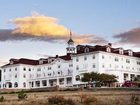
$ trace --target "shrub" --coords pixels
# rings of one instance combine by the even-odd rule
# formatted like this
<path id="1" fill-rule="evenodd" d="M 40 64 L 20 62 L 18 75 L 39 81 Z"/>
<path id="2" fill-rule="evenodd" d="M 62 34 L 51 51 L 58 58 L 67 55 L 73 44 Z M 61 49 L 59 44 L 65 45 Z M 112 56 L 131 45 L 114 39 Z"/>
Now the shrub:
<path id="1" fill-rule="evenodd" d="M 65 98 L 65 105 L 76 105 L 74 101 L 72 99 L 68 99 L 66 100 Z"/>
<path id="2" fill-rule="evenodd" d="M 3 102 L 4 100 L 4 96 L 1 96 L 0 98 L 0 102 Z"/>
<path id="3" fill-rule="evenodd" d="M 95 97 L 88 97 L 84 99 L 83 102 L 84 105 L 88 105 L 92 104 L 93 105 L 93 103 L 96 104 L 97 100 Z"/>
<path id="4" fill-rule="evenodd" d="M 66 99 L 62 96 L 54 96 L 49 98 L 48 97 L 48 101 L 49 105 L 76 105 L 74 101 L 71 99 Z"/>
<path id="5" fill-rule="evenodd" d="M 21 100 L 25 100 L 27 97 L 27 95 L 23 90 L 19 92 L 18 95 L 18 99 Z"/>
<path id="6" fill-rule="evenodd" d="M 55 96 L 48 98 L 48 103 L 51 105 L 55 105 L 53 104 L 58 105 L 64 105 L 64 97 L 62 96 Z"/>
<path id="7" fill-rule="evenodd" d="M 134 95 L 131 96 L 131 101 L 130 105 L 139 105 L 140 103 L 139 102 L 139 98 Z"/>

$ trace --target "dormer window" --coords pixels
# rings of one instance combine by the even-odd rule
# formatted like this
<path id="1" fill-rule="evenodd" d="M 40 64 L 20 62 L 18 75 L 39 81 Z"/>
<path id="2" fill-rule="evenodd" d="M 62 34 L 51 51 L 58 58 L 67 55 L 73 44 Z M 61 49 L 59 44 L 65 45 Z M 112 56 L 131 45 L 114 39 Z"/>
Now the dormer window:
<path id="1" fill-rule="evenodd" d="M 124 53 L 122 48 L 119 49 L 119 54 L 124 54 Z"/>
<path id="2" fill-rule="evenodd" d="M 11 64 L 15 63 L 11 60 L 10 63 Z"/>
<path id="3" fill-rule="evenodd" d="M 80 50 L 80 46 L 76 48 L 78 49 L 76 50 Z"/>
<path id="4" fill-rule="evenodd" d="M 39 60 L 39 64 L 43 64 L 43 60 Z"/>
<path id="5" fill-rule="evenodd" d="M 129 50 L 128 53 L 129 56 L 133 56 L 133 51 L 131 50 Z"/>
<path id="6" fill-rule="evenodd" d="M 84 51 L 85 53 L 89 52 L 89 48 L 86 47 Z"/>
<path id="7" fill-rule="evenodd" d="M 106 50 L 107 52 L 111 52 L 111 50 L 108 46 Z"/>

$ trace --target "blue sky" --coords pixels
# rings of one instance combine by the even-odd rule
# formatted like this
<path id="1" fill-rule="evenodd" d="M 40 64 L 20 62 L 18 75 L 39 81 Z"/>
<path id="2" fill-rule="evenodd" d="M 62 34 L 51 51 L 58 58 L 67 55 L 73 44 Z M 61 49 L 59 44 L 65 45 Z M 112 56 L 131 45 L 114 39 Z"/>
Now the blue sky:
<path id="1" fill-rule="evenodd" d="M 47 16 L 53 17 L 58 19 L 60 24 L 70 29 L 74 32 L 80 34 L 92 34 L 104 38 L 110 42 L 114 42 L 118 39 L 114 39 L 113 36 L 130 30 L 136 28 L 140 26 L 140 5 L 139 7 L 140 1 L 138 0 L 1 0 L 0 7 L 0 29 L 14 29 L 16 25 L 9 23 L 9 20 L 21 17 L 31 16 L 31 14 L 34 10 L 40 14 Z M 60 54 L 60 55 L 65 53 L 65 51 L 66 43 L 53 43 L 41 41 L 28 41 L 24 40 L 26 41 L 1 41 L 0 44 L 1 51 L 0 54 L 0 60 L 2 61 L 6 61 L 11 58 L 19 58 L 23 57 L 36 58 L 43 57 L 39 55 L 42 54 L 51 55 Z M 135 49 L 139 49 L 138 47 Z"/>

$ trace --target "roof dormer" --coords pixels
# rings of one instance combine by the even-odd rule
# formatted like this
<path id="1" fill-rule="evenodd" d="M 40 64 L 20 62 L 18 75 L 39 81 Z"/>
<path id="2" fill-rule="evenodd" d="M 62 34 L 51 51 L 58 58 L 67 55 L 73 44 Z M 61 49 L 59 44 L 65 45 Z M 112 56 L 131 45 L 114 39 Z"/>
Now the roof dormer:
<path id="1" fill-rule="evenodd" d="M 122 54 L 123 56 L 124 52 L 123 48 L 119 48 L 119 54 Z"/>
<path id="2" fill-rule="evenodd" d="M 133 56 L 133 51 L 129 49 L 128 51 L 128 55 L 131 56 Z"/>
<path id="3" fill-rule="evenodd" d="M 109 47 L 107 47 L 106 50 L 107 52 L 111 52 L 111 48 Z"/>
<path id="4" fill-rule="evenodd" d="M 89 48 L 87 46 L 84 50 L 85 53 L 88 53 L 89 52 Z"/>

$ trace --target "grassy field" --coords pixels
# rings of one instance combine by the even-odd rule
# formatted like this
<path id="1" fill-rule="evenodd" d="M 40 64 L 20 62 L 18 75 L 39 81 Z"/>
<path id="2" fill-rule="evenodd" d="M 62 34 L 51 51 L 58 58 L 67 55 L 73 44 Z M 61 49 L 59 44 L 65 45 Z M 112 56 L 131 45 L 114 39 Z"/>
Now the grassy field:
<path id="1" fill-rule="evenodd" d="M 72 99 L 70 100 L 74 101 L 75 105 L 140 105 L 140 91 L 135 91 L 117 90 L 108 90 L 110 91 L 104 90 L 100 90 L 102 91 L 67 91 L 45 92 L 38 92 L 26 93 L 27 95 L 27 99 L 19 101 L 17 93 L 13 94 L 0 94 L 0 98 L 2 95 L 4 98 L 4 102 L 0 102 L 0 105 L 34 105 L 51 105 L 49 104 L 48 103 L 48 98 L 56 96 L 57 97 L 66 99 Z M 60 105 L 74 105 L 72 104 L 58 104 Z M 89 101 L 92 101 L 87 104 L 85 103 Z M 56 105 L 58 105 L 57 104 L 53 104 Z M 137 102 L 132 102 L 135 101 Z"/>

